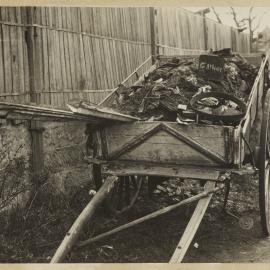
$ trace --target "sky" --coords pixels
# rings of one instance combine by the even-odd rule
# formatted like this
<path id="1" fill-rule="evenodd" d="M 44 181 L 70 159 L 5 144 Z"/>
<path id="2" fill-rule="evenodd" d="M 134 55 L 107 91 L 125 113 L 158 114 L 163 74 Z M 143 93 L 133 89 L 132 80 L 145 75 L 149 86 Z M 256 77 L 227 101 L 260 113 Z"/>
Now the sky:
<path id="1" fill-rule="evenodd" d="M 270 7 L 254 7 L 252 14 L 253 15 L 257 16 L 256 20 L 254 21 L 254 25 L 256 25 L 259 18 L 261 19 L 261 23 L 259 29 L 258 27 L 258 31 L 262 31 L 266 26 L 270 26 Z M 215 7 L 215 9 L 220 16 L 220 17 L 224 24 L 235 27 L 235 25 L 231 15 L 229 13 L 231 8 L 227 7 Z M 249 7 L 234 7 L 235 10 L 237 14 L 237 18 L 241 19 L 247 17 L 248 17 L 249 11 Z M 207 7 L 184 7 L 184 8 L 194 12 L 205 8 Z M 215 16 L 213 12 L 212 11 L 206 15 L 207 17 L 217 21 Z"/>

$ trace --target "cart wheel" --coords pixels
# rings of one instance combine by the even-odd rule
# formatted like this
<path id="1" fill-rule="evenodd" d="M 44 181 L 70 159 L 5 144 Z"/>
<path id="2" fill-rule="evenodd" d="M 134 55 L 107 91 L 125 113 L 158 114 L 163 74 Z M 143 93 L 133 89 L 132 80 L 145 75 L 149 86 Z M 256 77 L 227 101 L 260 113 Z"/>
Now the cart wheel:
<path id="1" fill-rule="evenodd" d="M 263 110 L 260 139 L 260 143 L 259 166 L 259 202 L 262 228 L 265 235 L 270 235 L 270 199 L 269 192 L 270 184 L 269 186 L 270 158 L 270 150 L 269 152 L 270 146 L 270 126 L 269 122 L 270 116 L 270 90 L 266 95 Z"/>
<path id="2" fill-rule="evenodd" d="M 145 178 L 144 176 L 133 175 L 131 176 L 121 176 L 119 181 L 111 192 L 107 199 L 106 200 L 106 205 L 109 210 L 113 213 L 116 214 L 120 214 L 128 210 L 133 206 L 137 199 L 141 189 L 143 182 Z"/>

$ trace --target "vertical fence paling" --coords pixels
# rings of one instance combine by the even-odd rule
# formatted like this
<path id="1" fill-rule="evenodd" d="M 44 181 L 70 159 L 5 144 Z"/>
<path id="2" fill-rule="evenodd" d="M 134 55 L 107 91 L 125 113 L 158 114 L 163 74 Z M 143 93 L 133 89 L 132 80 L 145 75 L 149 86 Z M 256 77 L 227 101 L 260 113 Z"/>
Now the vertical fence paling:
<path id="1" fill-rule="evenodd" d="M 56 106 L 62 106 L 72 99 L 86 99 L 92 102 L 97 103 L 123 80 L 151 55 L 162 54 L 199 54 L 210 48 L 215 49 L 230 47 L 235 51 L 249 53 L 249 38 L 247 34 L 240 33 L 235 29 L 220 24 L 180 8 L 129 8 L 104 8 L 44 7 L 0 7 L 0 14 L 0 62 L 0 100 L 25 103 L 29 101 Z M 30 13 L 33 21 L 26 20 Z M 34 77 L 34 81 L 30 78 Z"/>
<path id="2" fill-rule="evenodd" d="M 250 53 L 249 39 L 249 35 L 244 33 L 239 33 L 238 30 L 228 26 L 220 24 L 214 21 L 180 8 L 167 8 L 163 7 L 157 9 L 157 22 L 158 28 L 159 46 L 161 53 L 166 53 L 173 54 L 177 51 L 194 50 L 207 50 L 211 49 L 215 50 L 230 47 L 235 51 L 243 53 Z"/>
<path id="3" fill-rule="evenodd" d="M 65 8 L 51 7 L 1 7 L 0 44 L 1 67 L 0 72 L 0 96 L 1 100 L 25 103 L 29 101 L 57 106 L 63 106 L 71 99 L 87 99 L 97 104 L 104 96 L 128 75 L 151 54 L 150 30 L 149 13 L 148 8 L 77 8 L 69 7 Z M 33 21 L 27 21 L 27 12 L 32 14 Z M 33 88 L 35 92 L 35 98 L 33 94 Z M 27 98 L 31 94 L 31 99 Z"/>

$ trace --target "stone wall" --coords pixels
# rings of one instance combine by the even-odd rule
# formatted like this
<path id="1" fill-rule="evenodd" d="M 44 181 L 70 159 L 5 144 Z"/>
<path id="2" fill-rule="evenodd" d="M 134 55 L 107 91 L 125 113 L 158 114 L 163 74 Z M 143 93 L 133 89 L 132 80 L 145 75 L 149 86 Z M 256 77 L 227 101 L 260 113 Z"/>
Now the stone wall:
<path id="1" fill-rule="evenodd" d="M 88 165 L 84 162 L 86 137 L 85 132 L 85 123 L 47 123 L 49 124 L 44 124 L 45 130 L 43 134 L 45 171 L 49 172 L 49 177 L 48 181 L 55 187 L 56 192 L 72 192 L 72 188 L 83 185 L 90 181 L 91 177 L 91 173 Z"/>
<path id="2" fill-rule="evenodd" d="M 43 123 L 45 130 L 43 133 L 44 157 L 44 162 L 46 179 L 45 180 L 56 195 L 59 193 L 72 193 L 88 184 L 91 179 L 91 171 L 89 167 L 84 161 L 86 136 L 85 133 L 85 124 L 81 123 Z M 3 122 L 0 128 L 0 143 L 1 147 L 0 154 L 0 193 L 2 188 L 4 190 L 1 197 L 2 203 L 6 200 L 6 196 L 12 195 L 13 199 L 11 204 L 18 203 L 23 206 L 27 201 L 32 186 L 31 167 L 31 135 L 29 131 L 27 122 L 22 122 L 16 125 L 7 122 Z M 0 203 L 0 211 L 1 209 L 1 201 Z M 14 194 L 11 193 L 12 189 Z"/>
<path id="3" fill-rule="evenodd" d="M 0 190 L 1 194 L 0 201 L 0 210 L 4 209 L 9 206 L 19 203 L 20 204 L 26 201 L 28 196 L 28 192 L 31 188 L 31 170 L 30 166 L 31 154 L 31 137 L 26 124 L 25 123 L 14 125 L 8 124 L 5 122 L 3 122 L 0 128 Z"/>

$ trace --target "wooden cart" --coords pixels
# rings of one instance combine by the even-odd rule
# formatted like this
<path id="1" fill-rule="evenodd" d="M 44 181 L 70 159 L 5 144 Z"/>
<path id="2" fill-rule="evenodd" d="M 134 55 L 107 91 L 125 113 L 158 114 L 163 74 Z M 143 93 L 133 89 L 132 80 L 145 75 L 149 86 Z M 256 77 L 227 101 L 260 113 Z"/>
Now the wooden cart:
<path id="1" fill-rule="evenodd" d="M 95 126 L 95 130 L 91 144 L 95 155 L 91 162 L 93 162 L 95 183 L 98 191 L 77 219 L 66 235 L 51 261 L 53 263 L 61 262 L 76 242 L 80 232 L 85 223 L 90 221 L 96 209 L 106 198 L 110 200 L 109 206 L 113 212 L 120 213 L 130 208 L 135 202 L 143 181 L 155 181 L 162 177 L 196 179 L 204 183 L 204 191 L 199 194 L 107 232 L 103 234 L 82 242 L 76 245 L 82 246 L 142 222 L 173 210 L 188 203 L 199 201 L 171 259 L 170 263 L 179 263 L 183 258 L 198 228 L 213 194 L 220 189 L 226 188 L 225 205 L 229 192 L 230 175 L 234 173 L 242 174 L 259 172 L 259 193 L 261 220 L 263 230 L 266 235 L 270 234 L 269 191 L 270 151 L 269 136 L 270 92 L 268 88 L 268 54 L 263 59 L 259 59 L 260 67 L 249 97 L 245 116 L 237 126 L 208 125 L 194 124 L 184 125 L 174 122 L 155 121 L 151 122 L 142 121 L 112 122 Z M 249 142 L 250 133 L 255 121 L 257 113 L 263 111 L 261 128 L 260 141 L 255 149 L 251 149 Z M 101 105 L 109 106 L 117 94 L 117 89 L 104 100 Z M 247 153 L 252 157 L 253 169 L 242 164 Z M 156 65 L 159 65 L 170 57 L 160 56 Z M 258 57 L 246 58 L 258 62 Z M 113 198 L 112 194 L 118 194 L 117 201 Z M 104 174 L 108 176 L 105 180 L 101 178 Z M 109 191 L 118 189 L 118 193 Z"/>

